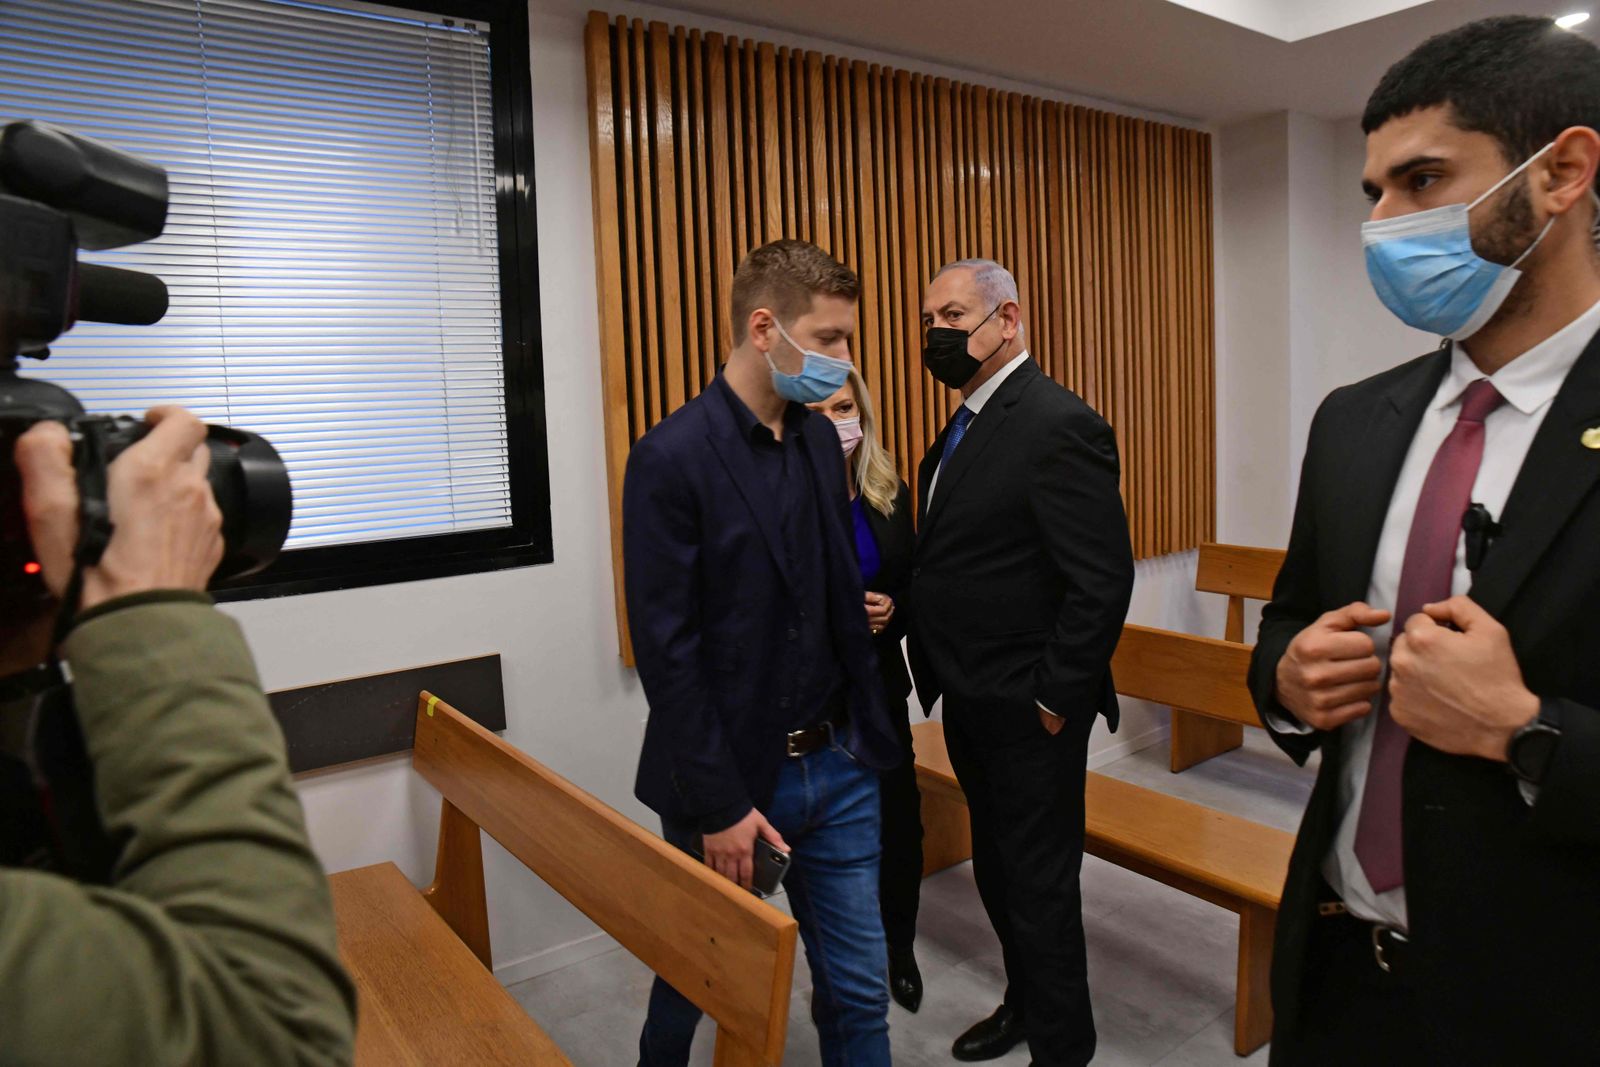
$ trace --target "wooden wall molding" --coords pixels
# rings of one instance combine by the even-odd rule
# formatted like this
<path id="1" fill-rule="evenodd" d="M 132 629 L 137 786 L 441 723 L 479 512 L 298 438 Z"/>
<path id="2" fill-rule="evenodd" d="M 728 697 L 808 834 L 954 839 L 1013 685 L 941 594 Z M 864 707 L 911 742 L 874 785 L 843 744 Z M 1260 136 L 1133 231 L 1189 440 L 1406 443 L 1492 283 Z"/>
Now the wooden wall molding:
<path id="1" fill-rule="evenodd" d="M 748 250 L 783 236 L 811 240 L 861 274 L 862 294 L 856 358 L 879 404 L 884 441 L 908 479 L 960 397 L 929 379 L 921 365 L 920 296 L 932 273 L 945 262 L 974 255 L 998 259 L 1017 275 L 1032 353 L 1050 376 L 1078 392 L 1110 421 L 1118 437 L 1135 554 L 1143 558 L 1189 549 L 1215 536 L 1215 439 L 1211 141 L 1204 132 L 833 56 L 592 12 L 586 31 L 594 214 L 607 456 L 619 629 L 628 655 L 621 573 L 621 491 L 627 452 L 635 440 L 709 382 L 731 347 L 728 296 L 734 267 Z"/>

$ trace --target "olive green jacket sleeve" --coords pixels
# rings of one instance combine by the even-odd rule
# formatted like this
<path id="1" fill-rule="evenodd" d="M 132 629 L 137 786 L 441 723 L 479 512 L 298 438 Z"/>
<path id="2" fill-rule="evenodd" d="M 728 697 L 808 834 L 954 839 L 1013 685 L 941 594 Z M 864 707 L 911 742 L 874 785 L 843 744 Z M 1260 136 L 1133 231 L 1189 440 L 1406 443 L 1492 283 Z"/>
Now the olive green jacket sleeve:
<path id="1" fill-rule="evenodd" d="M 300 805 L 291 785 L 282 739 L 238 626 L 200 597 L 168 593 L 81 621 L 64 644 L 81 725 L 96 770 L 99 808 L 109 834 L 126 842 L 110 888 L 90 887 L 38 871 L 0 871 L 0 1065 L 341 1064 L 352 1058 L 355 993 L 338 960 L 330 895 L 324 874 L 309 847 Z"/>

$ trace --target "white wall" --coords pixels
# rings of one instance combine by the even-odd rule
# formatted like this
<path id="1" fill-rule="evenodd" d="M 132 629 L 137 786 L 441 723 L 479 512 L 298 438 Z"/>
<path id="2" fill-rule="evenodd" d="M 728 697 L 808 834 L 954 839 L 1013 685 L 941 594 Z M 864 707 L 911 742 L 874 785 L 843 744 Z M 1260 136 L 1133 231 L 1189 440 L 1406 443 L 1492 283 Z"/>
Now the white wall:
<path id="1" fill-rule="evenodd" d="M 544 567 L 231 605 L 226 609 L 243 623 L 270 690 L 497 652 L 503 656 L 509 741 L 651 828 L 656 822 L 630 795 L 646 708 L 636 678 L 617 660 L 605 485 L 582 29 L 589 5 L 571 0 L 538 2 L 531 12 L 536 177 L 555 562 Z M 438 810 L 437 796 L 399 757 L 307 776 L 299 782 L 314 845 L 330 872 L 391 859 L 419 885 L 430 879 Z M 491 928 L 497 971 L 507 982 L 543 971 L 605 947 L 585 920 L 491 843 L 486 851 Z M 1192 594 L 1193 554 L 1140 564 L 1132 619 L 1166 627 L 1220 633 L 1221 599 Z M 815 47 L 947 74 L 960 72 L 656 9 L 614 4 L 612 10 Z M 1117 738 L 1098 731 L 1092 743 L 1097 763 L 1160 738 L 1164 713 L 1129 706 Z"/>
<path id="2" fill-rule="evenodd" d="M 1330 121 L 1299 113 L 1281 112 L 1226 126 L 1217 132 L 1220 155 L 1217 189 L 1219 537 L 1225 541 L 1281 547 L 1286 537 L 1308 430 L 1318 405 L 1331 390 L 1370 376 L 1435 347 L 1437 339 L 1403 325 L 1377 299 L 1366 276 L 1359 230 L 1370 209 L 1359 187 L 1366 142 L 1356 120 Z"/>
<path id="3" fill-rule="evenodd" d="M 1215 132 L 1217 166 L 1215 225 L 1217 313 L 1217 439 L 1218 535 L 1223 542 L 1265 546 L 1283 545 L 1291 512 L 1283 494 L 1289 421 L 1283 398 L 1289 396 L 1289 190 L 1286 115 L 1279 113 L 1227 126 Z"/>
<path id="4" fill-rule="evenodd" d="M 1287 429 L 1289 448 L 1284 452 L 1286 499 L 1292 506 L 1307 429 L 1324 392 L 1319 387 L 1326 367 L 1337 354 L 1339 342 L 1329 334 L 1339 312 L 1347 310 L 1328 298 L 1347 280 L 1340 276 L 1348 267 L 1348 246 L 1353 235 L 1336 225 L 1338 192 L 1349 195 L 1349 189 L 1337 190 L 1335 124 L 1293 111 L 1285 115 L 1288 198 L 1287 234 L 1288 240 L 1287 304 L 1289 328 Z"/>

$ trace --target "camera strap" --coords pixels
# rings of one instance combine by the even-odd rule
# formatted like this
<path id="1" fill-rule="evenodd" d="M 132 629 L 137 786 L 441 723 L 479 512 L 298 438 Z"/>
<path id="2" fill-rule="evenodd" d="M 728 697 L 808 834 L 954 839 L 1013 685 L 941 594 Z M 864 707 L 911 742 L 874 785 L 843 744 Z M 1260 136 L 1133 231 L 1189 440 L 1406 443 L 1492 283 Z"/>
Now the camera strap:
<path id="1" fill-rule="evenodd" d="M 52 642 L 57 645 L 65 638 L 79 612 L 85 571 L 99 563 L 114 533 L 108 499 L 107 435 L 113 421 L 100 418 L 86 418 L 78 421 L 74 444 L 74 462 L 79 500 L 79 526 L 77 543 L 73 555 L 73 572 L 63 596 Z"/>

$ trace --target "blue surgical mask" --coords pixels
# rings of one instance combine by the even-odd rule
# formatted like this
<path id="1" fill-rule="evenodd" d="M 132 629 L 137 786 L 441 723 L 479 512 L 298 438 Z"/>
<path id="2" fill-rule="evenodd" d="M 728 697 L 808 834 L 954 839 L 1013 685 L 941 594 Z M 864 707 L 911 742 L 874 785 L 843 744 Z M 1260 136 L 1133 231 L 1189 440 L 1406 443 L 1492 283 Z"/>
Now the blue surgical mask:
<path id="1" fill-rule="evenodd" d="M 1369 278 L 1382 302 L 1407 325 L 1458 341 L 1471 336 L 1491 319 L 1522 275 L 1517 267 L 1539 245 L 1556 219 L 1553 215 L 1533 243 L 1509 266 L 1482 259 L 1472 247 L 1469 213 L 1551 148 L 1554 142 L 1536 153 L 1469 204 L 1454 204 L 1362 225 L 1362 235 Z"/>
<path id="2" fill-rule="evenodd" d="M 831 357 L 818 352 L 802 349 L 790 336 L 781 324 L 774 317 L 774 322 L 783 338 L 804 356 L 803 368 L 796 374 L 786 374 L 779 371 L 769 354 L 765 354 L 771 372 L 774 389 L 785 400 L 801 404 L 819 403 L 836 393 L 846 382 L 852 366 L 850 361 Z"/>

